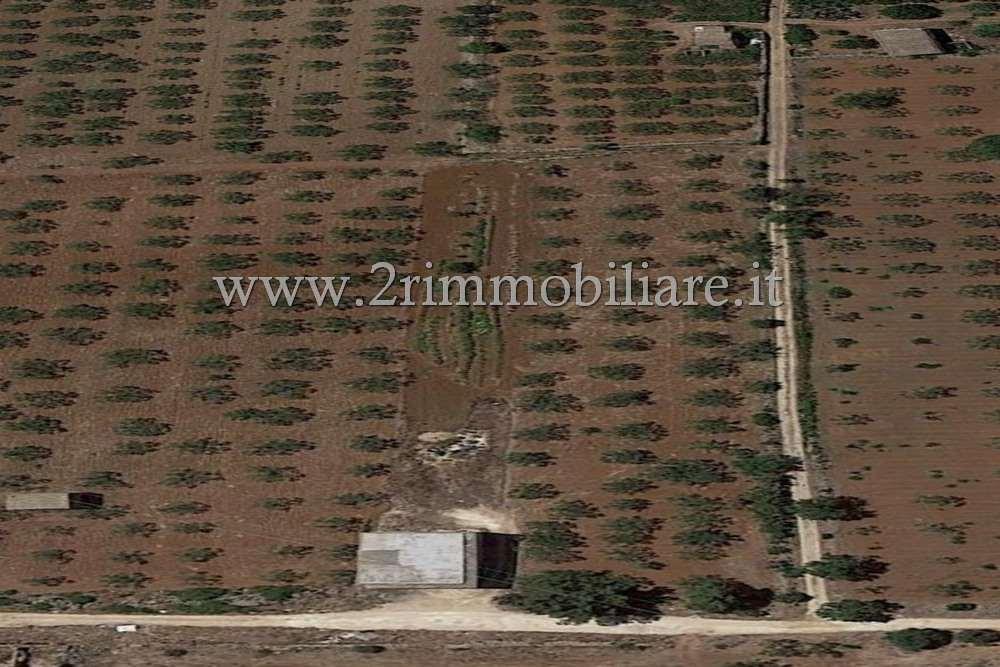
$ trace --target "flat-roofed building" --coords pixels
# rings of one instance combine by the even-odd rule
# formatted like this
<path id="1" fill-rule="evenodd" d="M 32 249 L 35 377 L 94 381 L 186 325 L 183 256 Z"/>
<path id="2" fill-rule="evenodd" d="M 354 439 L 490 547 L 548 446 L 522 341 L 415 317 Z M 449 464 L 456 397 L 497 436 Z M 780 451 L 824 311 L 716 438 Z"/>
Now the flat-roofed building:
<path id="1" fill-rule="evenodd" d="M 944 53 L 944 48 L 931 30 L 923 28 L 874 29 L 873 35 L 887 53 L 892 56 L 906 56 L 931 55 Z"/>
<path id="2" fill-rule="evenodd" d="M 511 586 L 516 562 L 516 536 L 481 532 L 374 532 L 361 534 L 357 560 L 357 584 L 369 588 L 506 588 Z"/>
<path id="3" fill-rule="evenodd" d="M 9 511 L 36 510 L 63 510 L 86 509 L 100 507 L 103 501 L 101 494 L 91 493 L 59 492 L 26 492 L 7 494 L 5 502 L 5 509 Z"/>
<path id="4" fill-rule="evenodd" d="M 700 48 L 715 48 L 732 49 L 736 48 L 731 31 L 726 26 L 720 25 L 699 25 L 693 27 L 693 38 L 694 46 Z"/>

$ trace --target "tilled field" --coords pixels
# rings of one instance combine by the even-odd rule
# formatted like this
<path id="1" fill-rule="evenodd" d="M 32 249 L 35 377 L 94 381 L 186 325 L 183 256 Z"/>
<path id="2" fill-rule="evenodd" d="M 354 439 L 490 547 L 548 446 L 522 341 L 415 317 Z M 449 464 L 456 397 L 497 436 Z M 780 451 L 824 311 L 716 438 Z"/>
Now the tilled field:
<path id="1" fill-rule="evenodd" d="M 529 531 L 527 554 L 542 564 L 557 562 L 590 569 L 612 568 L 670 583 L 693 573 L 720 573 L 759 585 L 774 586 L 777 579 L 761 566 L 767 562 L 767 544 L 747 506 L 766 483 L 748 477 L 734 461 L 749 453 L 773 453 L 777 447 L 770 393 L 774 352 L 769 331 L 751 326 L 770 317 L 767 308 L 691 308 L 571 307 L 556 309 L 524 309 L 512 320 L 523 334 L 512 342 L 516 414 L 512 455 L 517 462 L 510 492 Z M 649 262 L 648 275 L 728 275 L 744 299 L 752 261 L 760 259 L 755 219 L 737 194 L 755 182 L 741 158 L 690 150 L 643 156 L 643 167 L 628 159 L 532 166 L 519 194 L 534 196 L 530 220 L 518 231 L 520 266 L 534 273 L 556 272 L 577 258 L 608 276 L 616 273 L 603 268 L 608 260 Z M 567 530 L 583 537 L 577 549 L 545 548 L 552 535 Z M 771 535 L 778 554 L 788 546 L 780 529 Z"/>
<path id="2" fill-rule="evenodd" d="M 255 608 L 352 606 L 375 600 L 352 589 L 356 534 L 363 529 L 485 528 L 522 532 L 522 571 L 581 568 L 647 577 L 670 598 L 685 576 L 719 575 L 743 582 L 744 610 L 762 609 L 773 599 L 798 604 L 788 473 L 796 463 L 780 456 L 771 310 L 745 307 L 355 307 L 353 298 L 378 290 L 367 266 L 383 260 L 403 271 L 434 261 L 438 274 L 571 276 L 574 261 L 604 280 L 608 262 L 648 262 L 652 275 L 727 275 L 741 292 L 771 255 L 761 221 L 773 219 L 801 238 L 813 339 L 804 424 L 823 469 L 823 492 L 860 499 L 845 523 L 828 525 L 825 554 L 864 557 L 870 577 L 839 576 L 836 597 L 882 597 L 908 605 L 907 612 L 980 611 L 996 606 L 991 487 L 996 439 L 997 266 L 995 57 L 901 60 L 844 52 L 874 45 L 826 30 L 811 58 L 797 61 L 801 109 L 796 179 L 780 194 L 765 187 L 759 96 L 763 71 L 755 31 L 737 28 L 722 48 L 691 52 L 692 28 L 655 3 L 609 3 L 601 8 L 555 2 L 401 4 L 326 0 L 123 0 L 22 1 L 0 6 L 2 257 L 0 490 L 75 490 L 103 493 L 105 505 L 69 514 L 8 512 L 0 516 L 0 553 L 6 565 L 0 605 L 43 610 L 94 608 L 112 592 L 130 607 L 213 613 Z M 210 278 L 216 275 L 352 275 L 345 304 L 320 308 L 301 300 L 280 308 L 222 306 Z M 777 216 L 768 207 L 778 196 L 788 210 Z M 770 614 L 799 613 L 776 603 Z"/>
<path id="3" fill-rule="evenodd" d="M 603 277 L 608 259 L 648 258 L 657 271 L 742 270 L 764 255 L 748 200 L 734 194 L 763 177 L 752 151 L 663 153 L 651 159 L 578 158 L 561 165 L 535 160 L 563 149 L 601 153 L 621 144 L 697 141 L 744 142 L 756 136 L 761 67 L 749 33 L 737 36 L 743 48 L 692 56 L 688 27 L 665 23 L 669 11 L 640 3 L 597 10 L 546 2 L 525 6 L 309 1 L 113 0 L 106 2 L 13 2 L 2 7 L 1 127 L 5 304 L 1 307 L 3 491 L 78 490 L 104 494 L 105 506 L 71 514 L 4 513 L 0 549 L 7 565 L 5 604 L 51 609 L 88 607 L 93 600 L 70 591 L 112 591 L 131 604 L 211 613 L 281 603 L 306 590 L 338 590 L 329 606 L 355 603 L 341 586 L 352 582 L 355 534 L 366 527 L 451 526 L 448 509 L 477 510 L 528 522 L 546 520 L 550 504 L 563 508 L 540 528 L 570 534 L 569 562 L 674 580 L 694 571 L 697 562 L 761 585 L 773 585 L 763 538 L 749 517 L 751 482 L 730 468 L 734 456 L 775 448 L 770 398 L 768 333 L 748 327 L 750 311 L 659 312 L 522 310 L 353 308 L 353 297 L 379 287 L 361 275 L 377 260 L 405 269 L 426 258 L 491 274 L 517 270 L 544 278 L 582 257 Z M 338 308 L 295 305 L 231 307 L 219 303 L 213 275 L 354 275 L 346 303 Z M 420 432 L 464 426 L 486 430 L 493 447 L 470 464 L 434 460 L 413 440 Z M 462 152 L 491 156 L 507 150 L 528 161 L 512 166 L 460 162 Z M 775 556 L 789 548 L 784 515 L 771 530 Z M 159 599 L 154 591 L 189 591 Z"/>
<path id="4" fill-rule="evenodd" d="M 997 58 L 917 60 L 861 59 L 799 62 L 804 135 L 797 145 L 799 171 L 811 187 L 818 207 L 833 212 L 823 223 L 824 238 L 805 242 L 811 319 L 815 330 L 812 371 L 819 402 L 819 445 L 833 492 L 867 499 L 872 516 L 844 524 L 826 540 L 826 552 L 873 556 L 887 563 L 889 571 L 871 582 L 837 583 L 840 594 L 871 593 L 937 614 L 956 602 L 954 609 L 995 608 L 997 597 L 994 471 L 997 460 L 997 294 L 997 167 L 979 150 L 1000 127 L 994 113 Z"/>
<path id="5" fill-rule="evenodd" d="M 454 123 L 433 116 L 445 106 L 438 92 L 451 82 L 442 59 L 451 59 L 458 44 L 438 23 L 444 8 L 372 3 L 285 2 L 264 4 L 234 0 L 119 0 L 109 3 L 15 3 L 5 8 L 4 43 L 26 54 L 4 69 L 7 86 L 0 101 L 10 113 L 4 130 L 5 156 L 20 168 L 90 165 L 113 169 L 168 163 L 227 163 L 235 160 L 279 164 L 343 157 L 349 160 L 398 148 L 402 153 L 419 141 L 446 140 Z M 434 44 L 428 51 L 416 45 Z"/>
<path id="6" fill-rule="evenodd" d="M 75 179 L 57 184 L 7 179 L 5 186 L 19 197 L 9 204 L 6 239 L 12 266 L 30 267 L 32 273 L 13 280 L 4 310 L 5 396 L 4 489 L 78 489 L 104 493 L 106 507 L 81 514 L 5 514 L 3 549 L 12 587 L 37 591 L 113 587 L 177 588 L 185 584 L 238 586 L 351 583 L 355 533 L 385 509 L 387 457 L 398 446 L 406 316 L 400 309 L 358 310 L 307 305 L 270 309 L 261 290 L 248 308 L 224 307 L 210 276 L 349 273 L 372 252 L 398 256 L 404 262 L 414 237 L 415 208 L 395 203 L 395 219 L 350 211 L 368 203 L 383 213 L 389 201 L 380 192 L 420 187 L 410 171 L 358 180 L 339 170 L 309 172 L 195 172 L 180 188 L 152 175 Z M 246 203 L 233 207 L 228 196 L 238 192 Z"/>

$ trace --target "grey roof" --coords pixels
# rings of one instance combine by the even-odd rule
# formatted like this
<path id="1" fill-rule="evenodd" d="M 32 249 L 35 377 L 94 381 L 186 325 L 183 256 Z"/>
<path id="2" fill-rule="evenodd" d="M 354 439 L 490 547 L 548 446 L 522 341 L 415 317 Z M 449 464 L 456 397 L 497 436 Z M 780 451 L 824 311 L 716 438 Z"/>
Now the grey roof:
<path id="1" fill-rule="evenodd" d="M 735 47 L 730 30 L 722 25 L 698 25 L 693 28 L 694 46 Z"/>
<path id="2" fill-rule="evenodd" d="M 401 532 L 397 533 L 361 533 L 358 554 L 357 583 L 361 585 L 392 587 L 462 587 L 475 586 L 476 561 L 474 533 L 446 532 L 414 533 Z"/>
<path id="3" fill-rule="evenodd" d="M 929 30 L 922 28 L 874 29 L 873 34 L 887 53 L 893 56 L 908 56 L 938 54 L 943 52 L 943 48 Z"/>

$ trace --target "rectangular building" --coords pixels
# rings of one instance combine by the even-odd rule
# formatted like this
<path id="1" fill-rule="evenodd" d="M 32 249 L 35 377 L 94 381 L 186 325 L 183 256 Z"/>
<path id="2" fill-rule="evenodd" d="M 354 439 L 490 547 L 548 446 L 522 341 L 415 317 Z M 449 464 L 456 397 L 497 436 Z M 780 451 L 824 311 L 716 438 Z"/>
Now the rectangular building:
<path id="1" fill-rule="evenodd" d="M 943 47 L 931 31 L 923 28 L 901 28 L 897 29 L 888 29 L 874 30 L 873 35 L 887 53 L 891 56 L 910 56 L 939 54 L 944 52 Z"/>
<path id="2" fill-rule="evenodd" d="M 61 510 L 86 509 L 100 507 L 103 500 L 101 494 L 91 493 L 57 492 L 26 492 L 24 493 L 11 493 L 6 496 L 5 509 L 9 511 L 38 510 Z"/>
<path id="3" fill-rule="evenodd" d="M 732 49 L 736 48 L 732 34 L 726 26 L 720 25 L 699 25 L 693 27 L 693 42 L 695 47 L 700 48 L 713 48 Z"/>
<path id="4" fill-rule="evenodd" d="M 357 561 L 357 584 L 370 588 L 506 588 L 511 585 L 516 559 L 516 537 L 502 534 L 471 532 L 382 532 L 384 533 L 361 533 Z"/>

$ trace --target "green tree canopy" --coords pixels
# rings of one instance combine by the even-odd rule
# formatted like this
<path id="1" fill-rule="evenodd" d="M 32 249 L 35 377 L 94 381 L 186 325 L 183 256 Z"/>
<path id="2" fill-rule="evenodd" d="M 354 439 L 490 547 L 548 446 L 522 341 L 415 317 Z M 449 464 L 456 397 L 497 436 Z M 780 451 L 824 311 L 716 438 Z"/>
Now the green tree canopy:
<path id="1" fill-rule="evenodd" d="M 935 7 L 925 4 L 898 4 L 886 6 L 881 10 L 881 14 L 887 17 L 895 19 L 909 19 L 913 20 L 937 18 L 942 16 L 942 11 Z"/>
<path id="2" fill-rule="evenodd" d="M 767 606 L 773 598 L 773 592 L 767 589 L 758 589 L 736 580 L 713 576 L 693 576 L 680 582 L 681 597 L 688 608 L 694 611 L 716 614 L 725 614 L 737 612 L 752 612 Z"/>
<path id="3" fill-rule="evenodd" d="M 550 570 L 520 577 L 514 591 L 500 598 L 501 604 L 526 612 L 551 616 L 567 623 L 583 623 L 594 620 L 602 624 L 608 625 L 640 620 L 652 620 L 660 617 L 659 604 L 663 601 L 664 592 L 639 579 L 606 571 L 588 571 Z"/>
<path id="4" fill-rule="evenodd" d="M 803 568 L 807 573 L 827 579 L 849 581 L 868 581 L 876 578 L 887 570 L 887 565 L 881 560 L 871 557 L 859 557 L 848 555 L 836 555 L 826 554 L 819 560 L 808 563 Z"/>
<path id="5" fill-rule="evenodd" d="M 1000 135 L 994 135 L 982 136 L 974 140 L 964 149 L 963 153 L 974 159 L 981 160 L 1000 160 Z"/>
<path id="6" fill-rule="evenodd" d="M 802 500 L 795 503 L 795 513 L 802 518 L 810 520 L 858 520 L 870 516 L 870 512 L 867 508 L 867 503 L 863 499 L 849 496 L 820 496 L 812 499 Z"/>
<path id="7" fill-rule="evenodd" d="M 840 601 L 825 603 L 817 612 L 818 616 L 828 620 L 850 622 L 887 622 L 893 619 L 892 613 L 899 609 L 900 605 L 880 599 L 869 600 L 845 599 Z"/>
<path id="8" fill-rule="evenodd" d="M 908 628 L 902 630 L 889 632 L 885 634 L 885 639 L 894 646 L 908 652 L 916 652 L 941 648 L 951 643 L 953 639 L 951 631 L 931 628 Z"/>

